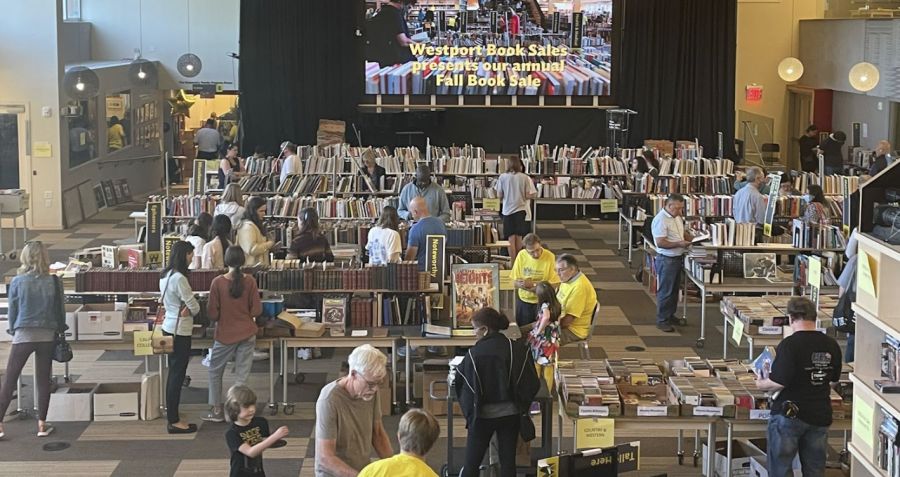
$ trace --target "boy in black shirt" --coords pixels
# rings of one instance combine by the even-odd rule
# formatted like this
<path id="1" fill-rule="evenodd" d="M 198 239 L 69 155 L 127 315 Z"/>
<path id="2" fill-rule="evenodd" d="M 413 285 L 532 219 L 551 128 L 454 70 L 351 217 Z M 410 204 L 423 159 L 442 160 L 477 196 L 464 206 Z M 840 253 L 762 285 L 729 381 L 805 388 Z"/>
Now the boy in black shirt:
<path id="1" fill-rule="evenodd" d="M 262 459 L 262 452 L 275 444 L 278 440 L 282 439 L 288 435 L 288 429 L 285 425 L 270 435 L 268 421 L 261 417 L 255 417 L 257 398 L 252 390 L 244 386 L 233 386 L 229 391 L 224 408 L 227 416 L 232 425 L 225 434 L 226 442 L 231 453 L 231 468 L 230 477 L 265 477 Z"/>
<path id="2" fill-rule="evenodd" d="M 818 161 L 816 148 L 819 142 L 817 138 L 818 134 L 818 128 L 814 125 L 810 125 L 806 130 L 806 134 L 799 138 L 799 148 L 801 167 L 804 172 L 815 172 L 818 167 Z"/>
<path id="3" fill-rule="evenodd" d="M 824 156 L 825 170 L 819 173 L 826 175 L 841 174 L 843 171 L 843 159 L 842 148 L 846 139 L 846 134 L 841 131 L 837 131 L 825 138 L 820 144 L 818 148 Z"/>
<path id="4" fill-rule="evenodd" d="M 798 452 L 804 476 L 824 476 L 828 428 L 832 422 L 832 412 L 830 402 L 830 383 L 839 381 L 842 364 L 842 355 L 840 347 L 834 339 L 816 330 L 817 308 L 809 299 L 798 297 L 790 300 L 787 310 L 793 334 L 779 344 L 772 367 L 757 376 L 756 384 L 759 389 L 769 392 L 772 397 L 771 412 L 767 430 L 767 464 L 770 477 L 782 477 L 793 476 L 792 463 Z"/>

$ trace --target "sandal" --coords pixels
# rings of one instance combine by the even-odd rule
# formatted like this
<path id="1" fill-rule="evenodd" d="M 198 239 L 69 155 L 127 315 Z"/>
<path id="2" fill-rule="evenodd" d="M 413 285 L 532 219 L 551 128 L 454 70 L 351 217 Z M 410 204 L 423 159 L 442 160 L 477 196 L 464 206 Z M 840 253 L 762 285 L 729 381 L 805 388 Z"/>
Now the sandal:
<path id="1" fill-rule="evenodd" d="M 53 431 L 55 429 L 51 426 L 46 424 L 42 426 L 39 426 L 39 430 L 37 434 L 38 437 L 46 437 L 50 435 Z"/>

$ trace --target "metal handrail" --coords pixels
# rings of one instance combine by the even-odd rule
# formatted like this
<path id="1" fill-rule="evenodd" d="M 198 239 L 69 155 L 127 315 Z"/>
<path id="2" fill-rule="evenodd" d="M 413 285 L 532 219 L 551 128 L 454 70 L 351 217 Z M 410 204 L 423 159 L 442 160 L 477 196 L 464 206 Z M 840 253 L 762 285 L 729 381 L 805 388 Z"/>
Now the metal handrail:
<path id="1" fill-rule="evenodd" d="M 162 159 L 164 154 L 159 154 L 157 155 L 152 155 L 144 156 L 129 158 L 124 158 L 114 159 L 110 160 L 98 161 L 98 165 L 130 161 L 144 160 L 151 159 Z"/>

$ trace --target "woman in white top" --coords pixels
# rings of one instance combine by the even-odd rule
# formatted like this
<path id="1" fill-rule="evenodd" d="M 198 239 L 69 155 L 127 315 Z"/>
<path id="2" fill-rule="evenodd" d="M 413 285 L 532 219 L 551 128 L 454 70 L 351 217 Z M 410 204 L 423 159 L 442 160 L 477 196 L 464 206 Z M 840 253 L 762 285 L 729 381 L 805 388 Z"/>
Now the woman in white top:
<path id="1" fill-rule="evenodd" d="M 196 252 L 192 260 L 189 265 L 189 269 L 193 270 L 201 268 L 202 264 L 201 254 L 209 238 L 210 227 L 214 219 L 209 213 L 203 212 L 192 221 L 184 240 L 192 244 L 193 248 Z"/>
<path id="2" fill-rule="evenodd" d="M 236 242 L 244 251 L 246 255 L 246 266 L 252 266 L 257 264 L 268 266 L 270 261 L 269 256 L 270 252 L 277 249 L 281 244 L 268 239 L 263 221 L 267 207 L 266 202 L 262 197 L 254 196 L 248 202 L 243 219 L 238 226 L 236 233 L 237 237 Z"/>
<path id="3" fill-rule="evenodd" d="M 221 270 L 225 268 L 224 255 L 224 251 L 231 245 L 232 227 L 230 219 L 224 215 L 219 215 L 214 218 L 210 231 L 211 240 L 203 247 L 201 260 L 203 269 L 212 269 Z"/>
<path id="4" fill-rule="evenodd" d="M 536 197 L 536 190 L 533 182 L 529 176 L 523 173 L 524 166 L 519 156 L 511 156 L 508 161 L 508 170 L 499 176 L 495 183 L 494 188 L 497 192 L 498 197 L 502 199 L 503 232 L 504 236 L 509 242 L 509 256 L 514 259 L 522 248 L 522 238 L 529 233 L 526 223 L 527 200 Z"/>
<path id="5" fill-rule="evenodd" d="M 200 311 L 200 306 L 195 297 L 188 280 L 189 271 L 188 264 L 194 259 L 194 248 L 189 242 L 179 241 L 173 245 L 168 264 L 161 273 L 159 284 L 165 310 L 165 316 L 161 326 L 164 336 L 173 336 L 174 351 L 169 355 L 169 371 L 166 388 L 166 401 L 168 425 L 167 429 L 170 434 L 178 434 L 193 433 L 197 431 L 197 425 L 182 422 L 179 413 L 179 404 L 191 351 L 193 319 Z"/>
<path id="6" fill-rule="evenodd" d="M 220 203 L 216 206 L 214 216 L 223 215 L 228 217 L 231 221 L 233 229 L 236 229 L 238 224 L 242 219 L 245 213 L 243 192 L 240 186 L 236 183 L 232 183 L 227 185 L 221 197 Z"/>
<path id="7" fill-rule="evenodd" d="M 391 206 L 385 206 L 376 226 L 369 231 L 366 249 L 369 256 L 369 265 L 377 265 L 395 262 L 399 262 L 402 249 L 400 236 L 398 231 L 400 222 L 396 207 Z"/>

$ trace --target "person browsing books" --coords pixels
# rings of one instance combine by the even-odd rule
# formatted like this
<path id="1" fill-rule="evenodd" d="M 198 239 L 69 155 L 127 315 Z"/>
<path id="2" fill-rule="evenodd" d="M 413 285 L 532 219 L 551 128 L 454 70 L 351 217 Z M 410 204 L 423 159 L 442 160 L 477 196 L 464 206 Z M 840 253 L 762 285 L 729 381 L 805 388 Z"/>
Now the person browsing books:
<path id="1" fill-rule="evenodd" d="M 816 125 L 811 125 L 806 129 L 806 133 L 798 139 L 799 151 L 801 168 L 803 172 L 815 172 L 818 167 L 817 148 L 818 142 L 818 129 Z"/>
<path id="2" fill-rule="evenodd" d="M 373 448 L 382 460 L 393 456 L 393 448 L 382 422 L 379 385 L 388 375 L 386 366 L 387 358 L 382 352 L 367 343 L 354 349 L 348 358 L 349 374 L 326 385 L 322 390 L 316 402 L 315 477 L 336 477 L 355 476 L 370 463 L 370 455 Z"/>
<path id="3" fill-rule="evenodd" d="M 360 172 L 364 176 L 368 177 L 374 187 L 373 192 L 380 191 L 382 186 L 382 181 L 386 173 L 386 169 L 383 167 L 377 164 L 376 156 L 372 148 L 368 148 L 363 155 L 364 167 Z M 369 190 L 368 183 L 367 185 L 364 180 L 363 184 L 365 192 Z"/>
<path id="4" fill-rule="evenodd" d="M 255 320 L 262 312 L 262 305 L 257 284 L 252 275 L 242 273 L 241 268 L 245 262 L 245 256 L 241 247 L 231 246 L 226 251 L 225 262 L 228 267 L 228 273 L 214 278 L 211 285 L 207 313 L 211 321 L 216 322 L 214 345 L 210 353 L 209 376 L 209 403 L 213 408 L 200 417 L 205 421 L 221 422 L 225 419 L 222 410 L 222 380 L 228 361 L 233 358 L 235 363 L 235 385 L 242 385 L 247 381 L 253 361 L 258 328 Z"/>
<path id="5" fill-rule="evenodd" d="M 237 156 L 238 152 L 238 148 L 237 144 L 231 143 L 227 143 L 225 147 L 226 152 L 225 157 L 221 160 L 217 171 L 219 187 L 221 190 L 229 183 L 236 180 L 245 174 L 242 168 L 242 160 Z"/>
<path id="6" fill-rule="evenodd" d="M 556 289 L 548 282 L 539 282 L 536 287 L 536 293 L 541 304 L 537 324 L 528 335 L 527 340 L 532 349 L 533 356 L 538 374 L 544 378 L 548 385 L 549 389 L 553 389 L 553 367 L 558 349 L 559 329 L 559 321 L 562 311 L 562 306 L 556 296 Z"/>
<path id="7" fill-rule="evenodd" d="M 538 298 L 535 292 L 537 282 L 548 281 L 554 288 L 558 288 L 560 280 L 554 268 L 556 261 L 555 255 L 548 250 L 543 249 L 540 237 L 530 232 L 523 239 L 524 248 L 516 257 L 509 277 L 514 281 L 514 286 L 517 290 L 516 309 L 516 322 L 521 327 L 536 322 L 539 312 L 538 305 Z"/>
<path id="8" fill-rule="evenodd" d="M 443 221 L 436 217 L 430 215 L 428 206 L 422 197 L 414 197 L 411 202 L 408 209 L 410 216 L 415 222 L 408 234 L 408 242 L 405 260 L 417 260 L 419 272 L 428 270 L 426 257 L 428 248 L 427 245 L 427 236 L 432 235 L 438 235 L 447 236 L 447 230 Z"/>
<path id="9" fill-rule="evenodd" d="M 265 225 L 263 221 L 266 213 L 266 200 L 255 195 L 249 201 L 242 220 L 239 225 L 236 233 L 237 237 L 236 242 L 244 251 L 247 257 L 245 265 L 250 266 L 258 264 L 268 266 L 270 260 L 269 256 L 271 251 L 276 250 L 280 247 L 280 243 L 268 238 Z"/>
<path id="10" fill-rule="evenodd" d="M 765 224 L 766 205 L 764 197 L 760 190 L 761 185 L 765 180 L 765 176 L 761 168 L 753 166 L 746 170 L 746 186 L 737 191 L 733 200 L 733 214 L 734 220 L 738 223 L 752 223 L 758 225 Z"/>
<path id="11" fill-rule="evenodd" d="M 298 225 L 299 229 L 296 237 L 292 240 L 287 258 L 292 259 L 299 259 L 304 261 L 321 262 L 334 262 L 334 257 L 327 239 L 320 229 L 319 222 L 319 216 L 315 209 L 308 207 L 300 211 L 298 218 Z"/>
<path id="12" fill-rule="evenodd" d="M 297 174 L 302 173 L 302 165 L 301 161 L 297 155 L 297 146 L 289 142 L 284 147 L 284 151 L 286 156 L 281 166 L 279 186 L 284 183 L 288 175 Z"/>
<path id="13" fill-rule="evenodd" d="M 827 227 L 831 225 L 831 216 L 830 209 L 823 191 L 822 187 L 816 184 L 812 184 L 807 188 L 807 193 L 804 197 L 806 204 L 806 209 L 803 218 L 804 225 L 808 226 Z"/>
<path id="14" fill-rule="evenodd" d="M 497 437 L 501 477 L 512 477 L 516 475 L 516 450 L 522 415 L 528 411 L 539 389 L 540 385 L 530 348 L 521 340 L 512 340 L 500 333 L 510 325 L 508 318 L 489 306 L 474 312 L 472 322 L 478 340 L 468 352 L 458 367 L 453 385 L 466 421 L 467 434 L 465 463 L 460 475 L 464 477 L 474 477 L 480 475 L 480 465 L 495 433 Z"/>
<path id="15" fill-rule="evenodd" d="M 494 185 L 494 189 L 502 200 L 503 230 L 504 238 L 510 242 L 508 249 L 510 257 L 516 257 L 522 247 L 522 239 L 528 232 L 526 221 L 527 200 L 534 198 L 537 193 L 533 182 L 530 177 L 523 173 L 524 166 L 519 156 L 511 156 L 508 161 L 508 168 L 506 173 L 500 175 Z"/>
<path id="16" fill-rule="evenodd" d="M 440 426 L 436 418 L 425 410 L 414 408 L 405 413 L 401 418 L 398 431 L 398 440 L 400 445 L 401 453 L 392 457 L 374 462 L 368 465 L 359 473 L 359 477 L 437 477 L 437 475 L 424 460 L 427 455 L 440 435 Z"/>
<path id="17" fill-rule="evenodd" d="M 401 238 L 399 232 L 399 226 L 400 220 L 396 208 L 389 206 L 385 206 L 383 210 L 376 226 L 369 230 L 367 239 L 366 250 L 369 256 L 369 265 L 378 265 L 399 262 L 401 257 L 402 247 Z"/>
<path id="18" fill-rule="evenodd" d="M 676 331 L 673 325 L 677 321 L 674 315 L 677 308 L 679 287 L 683 268 L 683 255 L 686 247 L 690 246 L 690 236 L 685 233 L 683 218 L 684 204 L 684 197 L 679 194 L 670 194 L 666 200 L 664 206 L 653 219 L 651 228 L 657 252 L 655 263 L 657 275 L 657 316 L 656 325 L 659 330 L 666 332 Z"/>
<path id="19" fill-rule="evenodd" d="M 792 334 L 783 340 L 777 347 L 774 360 L 768 370 L 765 365 L 757 375 L 756 387 L 770 394 L 771 412 L 767 428 L 767 465 L 770 477 L 793 476 L 792 463 L 798 453 L 804 475 L 820 476 L 825 474 L 827 434 L 832 421 L 832 411 L 830 398 L 831 384 L 839 381 L 842 368 L 842 356 L 840 347 L 835 339 L 817 330 L 816 325 L 817 312 L 816 305 L 807 298 L 795 297 L 789 301 L 787 308 Z"/>
<path id="20" fill-rule="evenodd" d="M 824 175 L 840 174 L 843 170 L 843 161 L 842 148 L 846 140 L 846 134 L 842 131 L 836 131 L 824 139 L 820 144 L 818 148 L 819 152 L 824 155 L 824 171 L 819 171 Z"/>
<path id="21" fill-rule="evenodd" d="M 762 179 L 757 188 L 761 195 L 767 196 L 771 189 L 771 181 L 765 168 L 760 168 L 761 172 Z M 735 191 L 739 191 L 746 187 L 749 183 L 747 173 L 738 171 L 735 175 L 735 180 L 733 184 Z"/>
<path id="22" fill-rule="evenodd" d="M 218 215 L 213 220 L 210 232 L 212 239 L 203 246 L 201 261 L 203 269 L 211 270 L 209 269 L 221 270 L 225 268 L 225 261 L 224 256 L 227 249 L 231 244 L 232 226 L 229 217 L 222 215 Z"/>
<path id="23" fill-rule="evenodd" d="M 235 183 L 231 183 L 226 186 L 222 195 L 220 203 L 215 207 L 214 216 L 223 215 L 227 216 L 231 222 L 233 230 L 236 230 L 239 223 L 242 219 L 245 213 L 243 192 L 239 184 Z"/>
<path id="24" fill-rule="evenodd" d="M 289 435 L 289 429 L 285 426 L 278 428 L 274 433 L 270 433 L 268 421 L 263 417 L 256 417 L 257 398 L 254 392 L 245 386 L 235 385 L 229 390 L 225 408 L 229 420 L 232 424 L 225 434 L 226 443 L 231 454 L 230 470 L 229 477 L 265 477 L 262 456 L 263 451 L 271 447 Z"/>
<path id="25" fill-rule="evenodd" d="M 891 149 L 891 145 L 888 141 L 882 140 L 877 144 L 875 152 L 876 158 L 870 168 L 869 174 L 873 176 L 877 174 L 881 171 L 887 168 L 888 165 L 893 162 L 892 158 L 889 160 Z"/>
<path id="26" fill-rule="evenodd" d="M 193 141 L 194 145 L 197 146 L 197 153 L 196 157 L 199 159 L 218 159 L 219 150 L 223 143 L 223 138 L 216 128 L 216 119 L 210 118 L 206 120 L 204 127 L 197 131 Z"/>
<path id="27" fill-rule="evenodd" d="M 5 379 L 0 388 L 0 439 L 4 436 L 2 423 L 12 399 L 21 372 L 29 358 L 34 354 L 34 370 L 36 374 L 36 396 L 38 427 L 37 437 L 46 437 L 53 431 L 53 427 L 46 423 L 51 393 L 52 362 L 56 337 L 67 330 L 64 292 L 61 280 L 55 275 L 49 274 L 50 258 L 47 248 L 40 241 L 28 241 L 20 254 L 21 266 L 9 286 L 8 315 L 8 328 L 0 331 L 12 335 L 12 344 L 7 361 Z"/>
<path id="28" fill-rule="evenodd" d="M 557 298 L 563 307 L 563 316 L 559 319 L 560 329 L 559 345 L 564 346 L 569 343 L 586 339 L 589 332 L 595 308 L 598 304 L 596 291 L 590 281 L 580 270 L 577 260 L 571 254 L 562 254 L 556 258 L 555 270 L 561 281 L 557 294 Z"/>
<path id="29" fill-rule="evenodd" d="M 187 233 L 183 239 L 193 245 L 195 251 L 195 255 L 189 267 L 192 270 L 202 268 L 202 252 L 209 238 L 211 225 L 213 221 L 213 217 L 208 212 L 201 212 L 196 218 L 192 220 Z"/>
<path id="30" fill-rule="evenodd" d="M 419 165 L 416 170 L 416 180 L 403 187 L 400 195 L 398 213 L 401 218 L 405 220 L 415 220 L 411 215 L 410 204 L 413 199 L 417 197 L 423 199 L 427 205 L 427 210 L 429 215 L 439 218 L 442 222 L 449 222 L 451 213 L 447 196 L 443 188 L 432 181 L 430 168 L 425 165 Z"/>

